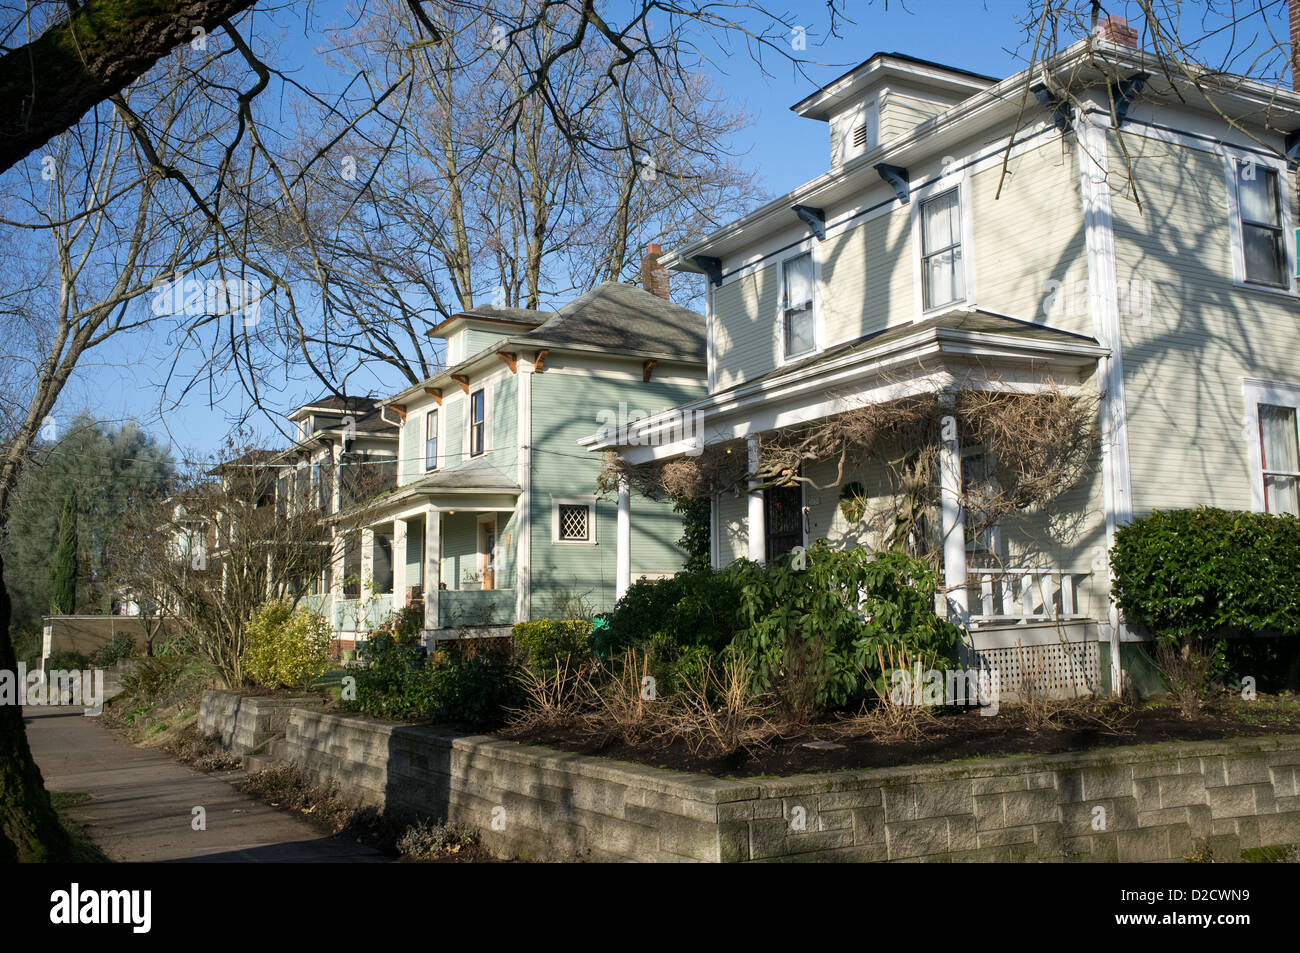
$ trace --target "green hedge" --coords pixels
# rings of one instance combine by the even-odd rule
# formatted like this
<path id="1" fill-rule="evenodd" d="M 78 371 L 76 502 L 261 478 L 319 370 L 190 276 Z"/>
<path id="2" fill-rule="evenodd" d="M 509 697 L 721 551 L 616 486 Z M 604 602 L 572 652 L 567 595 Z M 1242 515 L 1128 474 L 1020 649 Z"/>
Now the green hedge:
<path id="1" fill-rule="evenodd" d="M 555 670 L 556 662 L 571 657 L 575 663 L 588 657 L 592 651 L 592 622 L 585 620 L 557 620 L 543 619 L 517 623 L 513 628 L 514 641 L 526 654 L 529 666 L 545 670 Z"/>
<path id="2" fill-rule="evenodd" d="M 1213 641 L 1240 635 L 1293 635 L 1300 632 L 1300 521 L 1293 517 L 1205 508 L 1151 513 L 1118 529 L 1110 557 L 1114 575 L 1112 595 L 1129 622 L 1146 628 L 1158 638 L 1180 643 L 1190 639 Z"/>
<path id="3" fill-rule="evenodd" d="M 734 569 L 717 570 L 683 571 L 668 579 L 640 580 L 632 584 L 609 616 L 609 628 L 596 634 L 594 649 L 599 656 L 608 657 L 630 646 L 641 646 L 655 640 L 682 648 L 704 648 L 717 653 L 730 644 L 743 626 L 741 619 L 742 584 Z"/>

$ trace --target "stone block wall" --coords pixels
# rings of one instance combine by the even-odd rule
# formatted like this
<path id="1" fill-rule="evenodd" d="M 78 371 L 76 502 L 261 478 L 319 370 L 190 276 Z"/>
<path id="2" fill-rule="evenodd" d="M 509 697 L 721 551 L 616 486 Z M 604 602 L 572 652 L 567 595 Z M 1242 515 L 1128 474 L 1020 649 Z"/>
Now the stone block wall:
<path id="1" fill-rule="evenodd" d="M 315 699 L 241 695 L 228 691 L 209 690 L 204 692 L 199 713 L 199 731 L 204 735 L 218 738 L 225 749 L 239 755 L 257 753 L 286 731 L 291 712 L 299 707 L 315 703 Z"/>

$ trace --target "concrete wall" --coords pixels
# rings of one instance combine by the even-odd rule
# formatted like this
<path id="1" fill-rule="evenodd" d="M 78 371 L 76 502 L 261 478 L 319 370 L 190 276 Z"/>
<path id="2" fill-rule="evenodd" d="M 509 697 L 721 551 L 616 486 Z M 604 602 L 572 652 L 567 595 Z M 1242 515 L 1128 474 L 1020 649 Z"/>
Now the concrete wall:
<path id="1" fill-rule="evenodd" d="M 455 737 L 430 728 L 295 709 L 279 752 L 319 781 L 332 780 L 358 801 L 462 822 L 479 828 L 488 847 L 502 854 L 535 859 L 737 862 L 765 860 L 860 861 L 1181 861 L 1205 839 L 1219 858 L 1230 859 L 1246 848 L 1300 843 L 1300 736 L 1152 745 L 1083 753 L 809 775 L 783 779 L 727 780 L 599 759 L 481 736 Z M 208 693 L 203 702 L 214 724 L 230 707 Z"/>
<path id="2" fill-rule="evenodd" d="M 133 637 L 137 651 L 142 655 L 145 650 L 145 638 L 141 618 L 136 616 L 92 615 L 44 616 L 43 625 L 49 632 L 49 638 L 42 656 L 47 658 L 68 651 L 77 652 L 88 656 L 97 650 L 112 643 L 116 634 L 124 632 Z M 155 649 L 160 641 L 180 631 L 177 625 L 164 619 L 159 625 L 155 641 Z"/>
<path id="3" fill-rule="evenodd" d="M 199 730 L 201 734 L 218 738 L 225 749 L 241 755 L 256 753 L 276 738 L 284 734 L 292 712 L 303 705 L 312 703 L 310 699 L 263 696 L 247 696 L 221 690 L 206 690 L 201 701 L 199 717 Z"/>

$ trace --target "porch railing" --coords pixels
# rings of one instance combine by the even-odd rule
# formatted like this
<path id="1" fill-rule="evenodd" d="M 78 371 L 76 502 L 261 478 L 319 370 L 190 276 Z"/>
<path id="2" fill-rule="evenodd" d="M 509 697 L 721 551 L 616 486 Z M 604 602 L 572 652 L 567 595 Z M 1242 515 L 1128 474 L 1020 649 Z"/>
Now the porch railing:
<path id="1" fill-rule="evenodd" d="M 985 624 L 1003 622 L 1021 623 L 1084 618 L 1079 609 L 1079 589 L 1083 579 L 1091 575 L 1091 571 L 1033 568 L 972 569 L 968 574 L 967 595 L 971 624 Z M 946 596 L 941 592 L 936 599 L 938 613 L 946 614 Z"/>

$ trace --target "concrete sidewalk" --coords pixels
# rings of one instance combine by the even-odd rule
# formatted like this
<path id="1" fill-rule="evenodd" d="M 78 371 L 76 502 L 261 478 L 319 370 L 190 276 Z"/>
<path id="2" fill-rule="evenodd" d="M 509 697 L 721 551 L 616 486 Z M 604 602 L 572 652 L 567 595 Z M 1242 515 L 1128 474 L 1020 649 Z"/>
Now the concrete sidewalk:
<path id="1" fill-rule="evenodd" d="M 312 826 L 242 794 L 218 775 L 206 775 L 179 764 L 161 752 L 133 745 L 73 707 L 28 707 L 23 712 L 29 742 L 49 791 L 86 792 L 92 799 L 66 813 L 84 826 L 95 843 L 114 861 L 282 862 L 383 862 L 389 858 L 349 839 L 324 836 Z M 199 806 L 206 810 L 206 830 L 192 830 L 193 808 Z"/>

